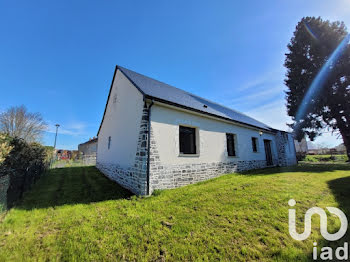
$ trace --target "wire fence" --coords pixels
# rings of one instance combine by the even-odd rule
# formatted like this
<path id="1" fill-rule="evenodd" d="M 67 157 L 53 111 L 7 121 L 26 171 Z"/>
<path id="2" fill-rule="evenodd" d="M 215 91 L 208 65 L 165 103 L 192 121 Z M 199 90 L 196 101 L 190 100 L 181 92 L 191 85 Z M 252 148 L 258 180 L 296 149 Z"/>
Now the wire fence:
<path id="1" fill-rule="evenodd" d="M 50 166 L 51 169 L 58 168 L 76 167 L 83 166 L 92 166 L 96 165 L 96 155 L 90 155 L 86 156 L 82 156 L 78 159 L 57 159 L 53 161 L 52 162 Z"/>

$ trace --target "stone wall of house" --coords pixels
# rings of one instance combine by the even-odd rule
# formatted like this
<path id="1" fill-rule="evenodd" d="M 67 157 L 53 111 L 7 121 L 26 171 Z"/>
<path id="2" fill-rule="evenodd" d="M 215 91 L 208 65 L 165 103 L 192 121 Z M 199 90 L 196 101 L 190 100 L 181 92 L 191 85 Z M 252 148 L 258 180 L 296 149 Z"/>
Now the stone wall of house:
<path id="1" fill-rule="evenodd" d="M 278 165 L 281 166 L 287 166 L 286 149 L 287 138 L 287 134 L 283 132 L 278 131 L 276 135 L 276 144 L 278 156 Z"/>
<path id="2" fill-rule="evenodd" d="M 147 137 L 148 129 L 148 111 L 146 107 L 143 110 L 142 117 L 139 134 L 136 154 L 134 164 L 133 166 L 128 168 L 124 168 L 118 165 L 105 163 L 100 162 L 96 163 L 96 167 L 110 179 L 115 181 L 132 192 L 139 195 L 146 195 L 147 191 L 147 145 L 148 135 Z"/>
<path id="3" fill-rule="evenodd" d="M 297 162 L 295 152 L 295 147 L 293 139 L 292 141 L 292 145 L 290 145 L 291 141 L 289 141 L 289 138 L 290 134 L 282 131 L 278 131 L 276 134 L 276 144 L 278 156 L 278 165 L 283 167 L 284 166 L 288 166 L 295 165 Z M 287 151 L 287 147 L 289 147 L 288 149 Z"/>
<path id="4" fill-rule="evenodd" d="M 167 189 L 174 188 L 207 180 L 225 174 L 234 173 L 247 170 L 263 168 L 266 167 L 266 160 L 257 160 L 255 161 L 242 161 L 223 163 L 224 162 L 214 163 L 190 164 L 182 165 L 164 166 L 160 164 L 153 163 L 151 166 L 150 175 L 150 192 L 157 189 Z"/>
<path id="5" fill-rule="evenodd" d="M 7 206 L 7 191 L 10 183 L 8 175 L 2 175 L 4 176 L 0 176 L 0 213 L 5 210 L 6 210 Z"/>

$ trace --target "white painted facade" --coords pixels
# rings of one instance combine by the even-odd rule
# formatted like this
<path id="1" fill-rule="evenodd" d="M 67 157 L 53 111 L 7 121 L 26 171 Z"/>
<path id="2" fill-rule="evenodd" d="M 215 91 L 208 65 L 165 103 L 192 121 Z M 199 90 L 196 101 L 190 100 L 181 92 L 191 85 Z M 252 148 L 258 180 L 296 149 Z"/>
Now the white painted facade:
<path id="1" fill-rule="evenodd" d="M 195 164 L 209 162 L 232 162 L 240 160 L 250 161 L 253 160 L 265 160 L 264 139 L 271 140 L 273 158 L 277 160 L 277 154 L 275 140 L 275 135 L 271 133 L 262 132 L 262 135 L 259 134 L 260 130 L 241 126 L 230 123 L 230 122 L 201 115 L 169 106 L 158 104 L 152 105 L 151 120 L 151 125 L 153 132 L 153 137 L 156 142 L 161 163 L 166 165 L 181 164 Z M 193 127 L 197 129 L 197 148 L 198 154 L 194 155 L 181 155 L 179 149 L 179 125 Z M 231 133 L 235 135 L 236 156 L 228 156 L 227 150 L 226 133 Z M 252 137 L 258 138 L 258 152 L 253 152 L 252 143 Z"/>
<path id="2" fill-rule="evenodd" d="M 117 164 L 124 168 L 131 167 L 134 163 L 142 114 L 143 104 L 143 96 L 123 74 L 118 70 L 115 77 L 108 100 L 103 122 L 98 137 L 97 162 L 102 163 L 110 163 Z M 111 137 L 110 147 L 108 150 L 109 137 Z"/>

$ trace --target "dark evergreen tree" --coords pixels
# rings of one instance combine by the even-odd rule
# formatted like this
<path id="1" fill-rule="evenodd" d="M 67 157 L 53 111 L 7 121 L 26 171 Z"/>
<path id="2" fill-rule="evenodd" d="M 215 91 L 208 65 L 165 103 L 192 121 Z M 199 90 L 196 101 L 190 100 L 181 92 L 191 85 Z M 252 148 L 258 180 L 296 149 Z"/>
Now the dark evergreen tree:
<path id="1" fill-rule="evenodd" d="M 333 22 L 325 21 L 320 18 L 310 17 L 304 17 L 297 25 L 293 36 L 288 46 L 289 51 L 286 55 L 285 66 L 287 69 L 285 83 L 288 88 L 286 94 L 288 114 L 292 117 L 293 121 L 292 126 L 299 141 L 306 134 L 312 141 L 326 129 L 341 133 L 342 137 L 347 150 L 347 154 L 350 160 L 350 53 L 349 36 L 346 28 L 343 22 Z"/>

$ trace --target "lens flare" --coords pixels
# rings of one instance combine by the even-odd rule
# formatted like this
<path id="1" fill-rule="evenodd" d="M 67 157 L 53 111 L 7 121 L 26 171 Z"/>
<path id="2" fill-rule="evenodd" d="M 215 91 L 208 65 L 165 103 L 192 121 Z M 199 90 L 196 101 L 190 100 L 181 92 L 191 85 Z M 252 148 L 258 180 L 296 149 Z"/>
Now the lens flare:
<path id="1" fill-rule="evenodd" d="M 338 46 L 333 52 L 329 58 L 317 74 L 307 91 L 298 109 L 296 116 L 296 122 L 298 126 L 299 121 L 303 119 L 307 113 L 311 104 L 310 101 L 314 98 L 318 97 L 321 91 L 328 76 L 332 69 L 332 65 L 334 65 L 344 51 L 346 47 L 350 40 L 350 34 L 348 34 L 341 42 Z"/>
<path id="2" fill-rule="evenodd" d="M 303 23 L 306 30 L 310 35 L 313 39 L 318 40 L 318 39 L 316 35 L 312 30 L 308 24 L 304 22 L 305 23 Z"/>

